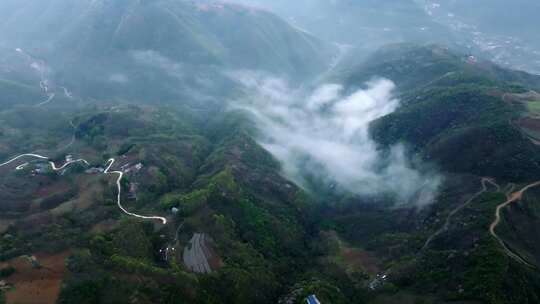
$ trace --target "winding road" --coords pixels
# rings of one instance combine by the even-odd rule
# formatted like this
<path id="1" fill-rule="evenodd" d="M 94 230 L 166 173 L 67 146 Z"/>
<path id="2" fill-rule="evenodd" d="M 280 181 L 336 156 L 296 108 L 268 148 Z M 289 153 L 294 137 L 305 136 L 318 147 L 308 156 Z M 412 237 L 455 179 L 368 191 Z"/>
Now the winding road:
<path id="1" fill-rule="evenodd" d="M 1 164 L 0 163 L 0 167 L 2 167 L 11 163 L 21 158 L 26 157 L 31 157 L 46 160 L 49 162 L 53 171 L 59 171 L 74 163 L 81 162 L 87 165 L 90 165 L 87 161 L 83 159 L 79 159 L 66 162 L 65 164 L 59 167 L 57 167 L 55 163 L 49 160 L 51 159 L 49 158 L 41 155 L 29 153 L 27 154 L 22 154 L 7 161 Z M 29 163 L 23 163 L 23 164 L 16 167 L 16 170 L 21 170 Z"/>
<path id="2" fill-rule="evenodd" d="M 54 93 L 48 93 L 48 98 L 44 101 L 36 105 L 36 107 L 40 107 L 45 105 L 49 103 L 55 98 L 56 94 Z"/>
<path id="3" fill-rule="evenodd" d="M 30 67 L 37 71 L 39 74 L 40 79 L 39 86 L 40 88 L 47 97 L 47 99 L 35 105 L 37 107 L 41 107 L 45 105 L 50 103 L 56 97 L 56 93 L 49 88 L 49 79 L 46 78 L 47 64 L 42 60 L 36 59 L 32 56 L 20 48 L 16 48 L 15 51 L 23 56 L 27 62 L 29 62 Z M 64 93 L 67 97 L 71 99 L 72 97 L 71 93 L 64 87 L 60 87 L 64 89 Z"/>
<path id="4" fill-rule="evenodd" d="M 25 57 L 25 59 L 29 62 L 31 67 L 38 71 L 40 75 L 40 88 L 47 96 L 46 100 L 36 105 L 36 107 L 41 107 L 51 102 L 55 97 L 57 93 L 49 91 L 49 81 L 45 76 L 46 62 L 36 60 L 30 55 L 20 48 L 16 48 L 15 51 Z M 124 173 L 121 171 L 110 171 L 116 160 L 112 158 L 107 161 L 104 173 L 108 175 L 114 174 L 118 175 L 116 182 L 118 191 L 117 196 L 117 204 L 120 210 L 127 215 L 143 219 L 154 220 L 160 220 L 164 225 L 167 224 L 167 218 L 156 216 L 144 216 L 130 212 L 123 207 L 121 201 L 121 192 L 122 190 L 121 183 Z M 88 166 L 91 165 L 84 159 L 71 160 L 59 167 L 48 157 L 32 153 L 25 153 L 17 156 L 5 162 L 0 164 L 0 168 L 12 163 L 22 158 L 29 157 L 40 159 L 48 161 L 53 171 L 59 171 L 74 163 L 81 162 Z M 74 133 L 69 143 L 60 150 L 64 150 L 70 147 L 76 141 L 74 121 L 70 121 L 70 124 L 74 130 Z M 71 99 L 73 98 L 72 93 L 65 87 L 61 86 L 65 96 Z M 26 162 L 19 165 L 14 170 L 22 170 L 30 163 Z"/>
<path id="5" fill-rule="evenodd" d="M 118 191 L 117 198 L 117 204 L 120 210 L 126 214 L 135 217 L 143 219 L 154 220 L 160 220 L 164 225 L 167 224 L 167 219 L 163 217 L 155 216 L 145 216 L 133 213 L 128 211 L 122 206 L 121 201 L 121 189 L 122 191 L 121 183 L 124 173 L 121 171 L 111 171 L 111 168 L 115 162 L 115 158 L 111 158 L 106 163 L 107 167 L 104 171 L 104 174 L 117 174 L 118 176 L 116 183 Z M 37 154 L 28 153 L 19 155 L 5 162 L 0 164 L 0 168 L 1 167 L 8 165 L 22 158 L 29 157 L 40 159 L 48 161 L 53 171 L 58 171 L 62 170 L 72 164 L 76 163 L 81 162 L 88 166 L 90 165 L 87 161 L 83 159 L 79 159 L 68 161 L 58 168 L 55 163 L 48 157 Z M 16 170 L 21 170 L 30 163 L 26 162 L 16 167 Z"/>
<path id="6" fill-rule="evenodd" d="M 513 203 L 521 200 L 525 192 L 530 189 L 535 187 L 540 186 L 540 181 L 533 183 L 528 185 L 517 192 L 511 193 L 512 187 L 507 194 L 507 200 L 497 206 L 495 213 L 495 219 L 490 226 L 489 230 L 490 234 L 494 237 L 503 248 L 508 256 L 512 258 L 518 262 L 534 268 L 535 266 L 531 264 L 518 255 L 513 252 L 500 237 L 496 232 L 496 227 L 500 224 L 501 220 L 501 212 L 504 208 Z"/>
<path id="7" fill-rule="evenodd" d="M 126 214 L 135 217 L 143 219 L 156 220 L 160 220 L 165 226 L 167 223 L 167 219 L 163 217 L 155 216 L 144 216 L 129 212 L 122 206 L 121 201 L 121 181 L 123 177 L 124 173 L 121 171 L 110 171 L 110 170 L 113 165 L 116 159 L 112 158 L 107 161 L 108 166 L 107 167 L 104 171 L 105 174 L 117 174 L 118 178 L 116 182 L 118 191 L 117 196 L 117 204 L 120 209 Z"/>
<path id="8" fill-rule="evenodd" d="M 443 233 L 449 230 L 452 218 L 459 212 L 469 205 L 473 201 L 485 192 L 487 191 L 487 182 L 495 187 L 496 187 L 497 191 L 500 191 L 500 186 L 493 181 L 492 179 L 483 177 L 481 180 L 482 189 L 469 198 L 467 201 L 460 205 L 450 212 L 446 219 L 444 226 L 431 235 L 426 241 L 421 249 L 423 251 L 428 248 L 432 241 L 437 237 Z"/>
<path id="9" fill-rule="evenodd" d="M 62 88 L 64 92 L 64 94 L 67 98 L 71 99 L 73 98 L 73 94 L 70 92 L 69 91 L 65 86 L 60 86 L 60 88 Z"/>

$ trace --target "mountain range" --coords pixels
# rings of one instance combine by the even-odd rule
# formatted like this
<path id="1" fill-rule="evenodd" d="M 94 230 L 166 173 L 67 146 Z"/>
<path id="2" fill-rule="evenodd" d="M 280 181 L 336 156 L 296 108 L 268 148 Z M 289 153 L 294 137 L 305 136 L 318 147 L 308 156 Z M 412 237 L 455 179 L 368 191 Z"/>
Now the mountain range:
<path id="1" fill-rule="evenodd" d="M 242 0 L 235 1 L 133 0 L 5 0 L 0 3 L 0 303 L 303 303 L 312 294 L 322 303 L 467 303 L 537 303 L 540 298 L 540 250 L 537 237 L 540 189 L 540 76 L 534 74 L 536 2 L 521 0 L 512 5 L 501 1 L 392 1 L 286 1 Z M 510 61 L 504 56 L 513 48 L 504 41 L 510 36 L 526 44 Z M 485 49 L 491 40 L 505 45 Z"/>
<path id="2" fill-rule="evenodd" d="M 119 1 L 77 1 L 56 0 L 47 2 L 39 1 L 26 1 L 23 5 L 18 1 L 4 1 L 0 8 L 3 13 L 0 29 L 3 33 L 0 43 L 5 46 L 4 53 L 13 53 L 17 47 L 47 66 L 46 74 L 58 85 L 69 87 L 74 91 L 96 99 L 138 99 L 148 102 L 153 100 L 164 101 L 185 98 L 193 93 L 214 102 L 231 84 L 223 74 L 231 71 L 244 69 L 263 70 L 297 79 L 315 74 L 326 69 L 335 53 L 335 47 L 295 28 L 270 13 L 232 4 L 221 4 L 212 2 L 123 0 Z M 11 61 L 6 63 L 8 69 Z"/>

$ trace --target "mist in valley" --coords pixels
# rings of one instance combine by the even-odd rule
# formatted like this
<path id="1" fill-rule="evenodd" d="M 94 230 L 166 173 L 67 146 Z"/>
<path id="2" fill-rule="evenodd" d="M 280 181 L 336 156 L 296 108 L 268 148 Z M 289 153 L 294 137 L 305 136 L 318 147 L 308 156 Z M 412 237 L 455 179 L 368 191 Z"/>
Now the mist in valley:
<path id="1" fill-rule="evenodd" d="M 324 84 L 312 89 L 293 89 L 285 80 L 259 73 L 258 72 L 230 72 L 231 77 L 240 83 L 243 87 L 246 97 L 232 102 L 232 109 L 247 111 L 255 122 L 260 132 L 259 138 L 263 146 L 282 162 L 285 175 L 310 189 L 305 177 L 310 176 L 322 180 L 327 187 L 335 187 L 339 190 L 369 197 L 385 194 L 396 198 L 396 204 L 422 207 L 432 203 L 442 179 L 437 173 L 420 162 L 411 158 L 403 145 L 397 145 L 385 150 L 380 149 L 370 136 L 369 131 L 370 123 L 396 110 L 400 102 L 395 96 L 395 84 L 387 79 L 375 79 L 365 84 L 363 89 L 347 92 L 341 84 Z"/>
<path id="2" fill-rule="evenodd" d="M 540 3 L 536 0 L 0 0 L 0 304 L 111 303 L 283 304 L 474 303 L 537 303 L 540 295 L 539 194 L 540 180 Z"/>
<path id="3" fill-rule="evenodd" d="M 474 34 L 464 35 L 464 23 L 474 12 L 465 11 L 463 2 L 439 3 L 418 0 L 384 1 L 313 0 L 295 1 L 227 0 L 223 5 L 214 1 L 82 1 L 76 4 L 61 0 L 49 2 L 29 1 L 23 6 L 11 0 L 0 4 L 1 12 L 6 16 L 0 24 L 2 52 L 15 60 L 4 60 L 4 78 L 9 79 L 16 76 L 27 89 L 36 90 L 36 82 L 49 85 L 34 104 L 72 104 L 72 99 L 129 103 L 153 104 L 181 102 L 193 109 L 212 111 L 238 106 L 252 114 L 263 136 L 258 139 L 282 163 L 286 175 L 301 184 L 306 184 L 304 175 L 314 176 L 339 189 L 358 194 L 373 195 L 386 192 L 396 196 L 399 202 L 422 206 L 433 200 L 441 178 L 400 144 L 383 152 L 369 136 L 370 123 L 396 110 L 400 106 L 392 79 L 373 82 L 364 85 L 364 90 L 349 93 L 349 84 L 341 84 L 340 71 L 351 59 L 355 60 L 383 46 L 402 42 L 443 43 L 472 53 L 487 54 L 485 48 L 474 48 Z M 471 27 L 497 31 L 484 17 Z M 228 70 L 252 71 L 238 74 L 231 79 Z M 230 20 L 236 20 L 236 28 L 227 26 Z M 21 65 L 33 73 L 21 74 Z M 494 15 L 504 8 L 496 5 Z M 332 84 L 328 84 L 327 75 L 333 76 Z M 55 94 L 55 99 L 49 100 L 50 94 Z"/>

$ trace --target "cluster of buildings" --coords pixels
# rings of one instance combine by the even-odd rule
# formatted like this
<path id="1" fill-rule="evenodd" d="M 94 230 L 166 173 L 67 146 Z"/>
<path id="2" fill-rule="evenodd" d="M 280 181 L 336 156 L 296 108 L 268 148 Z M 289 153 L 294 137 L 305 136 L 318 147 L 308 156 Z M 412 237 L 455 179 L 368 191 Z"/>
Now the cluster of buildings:
<path id="1" fill-rule="evenodd" d="M 125 173 L 126 174 L 133 171 L 133 172 L 137 172 L 141 170 L 143 167 L 142 163 L 138 163 L 134 165 L 131 165 L 128 163 L 122 166 L 121 167 L 121 171 Z"/>
<path id="2" fill-rule="evenodd" d="M 127 174 L 131 172 L 138 172 L 144 167 L 142 163 L 138 163 L 132 166 L 130 163 L 125 164 L 120 167 L 120 171 L 121 171 L 125 174 Z M 130 182 L 129 184 L 128 195 L 128 199 L 135 200 L 137 200 L 137 195 L 139 188 L 140 183 L 134 182 Z M 101 167 L 92 167 L 94 168 L 90 168 L 85 171 L 86 174 L 100 174 L 104 173 L 105 169 Z"/>

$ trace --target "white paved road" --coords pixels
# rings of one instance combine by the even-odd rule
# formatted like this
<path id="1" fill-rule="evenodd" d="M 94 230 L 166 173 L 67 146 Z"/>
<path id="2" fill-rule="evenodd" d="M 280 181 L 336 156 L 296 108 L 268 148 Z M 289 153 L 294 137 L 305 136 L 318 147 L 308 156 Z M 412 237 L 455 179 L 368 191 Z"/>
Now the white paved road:
<path id="1" fill-rule="evenodd" d="M 116 182 L 118 191 L 117 196 L 117 204 L 120 209 L 126 214 L 135 217 L 143 219 L 158 220 L 160 220 L 164 225 L 167 224 L 167 219 L 163 217 L 155 216 L 145 216 L 136 214 L 128 211 L 122 206 L 121 201 L 121 181 L 123 177 L 124 173 L 121 171 L 110 171 L 110 170 L 113 165 L 116 159 L 112 158 L 110 159 L 109 159 L 107 163 L 108 165 L 104 172 L 106 174 L 114 174 L 118 175 L 118 178 Z"/>
<path id="2" fill-rule="evenodd" d="M 112 158 L 107 161 L 107 167 L 104 172 L 104 174 L 114 174 L 118 175 L 118 179 L 116 181 L 118 191 L 117 198 L 117 204 L 120 210 L 126 214 L 135 217 L 143 219 L 156 220 L 160 220 L 163 224 L 167 224 L 167 219 L 163 217 L 155 216 L 145 216 L 133 213 L 128 211 L 122 206 L 121 201 L 121 181 L 123 177 L 124 173 L 121 171 L 111 171 L 111 167 L 112 167 L 116 159 Z M 2 167 L 12 163 L 22 158 L 30 157 L 32 158 L 36 158 L 48 161 L 53 171 L 58 171 L 62 170 L 72 164 L 79 162 L 81 162 L 88 166 L 89 164 L 86 160 L 82 159 L 78 159 L 70 161 L 65 163 L 58 168 L 55 163 L 51 161 L 49 157 L 43 156 L 38 154 L 28 153 L 19 155 L 5 162 L 0 164 L 0 167 Z M 26 162 L 16 167 L 16 170 L 22 170 L 29 163 Z"/>

